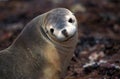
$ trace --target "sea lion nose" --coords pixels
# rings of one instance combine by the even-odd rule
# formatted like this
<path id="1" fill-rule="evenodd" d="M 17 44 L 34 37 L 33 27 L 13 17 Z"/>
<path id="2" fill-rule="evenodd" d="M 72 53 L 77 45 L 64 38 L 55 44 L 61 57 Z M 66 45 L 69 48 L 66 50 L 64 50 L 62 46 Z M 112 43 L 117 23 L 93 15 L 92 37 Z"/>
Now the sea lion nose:
<path id="1" fill-rule="evenodd" d="M 66 29 L 64 29 L 63 28 L 62 33 L 65 37 L 68 37 L 68 34 Z"/>

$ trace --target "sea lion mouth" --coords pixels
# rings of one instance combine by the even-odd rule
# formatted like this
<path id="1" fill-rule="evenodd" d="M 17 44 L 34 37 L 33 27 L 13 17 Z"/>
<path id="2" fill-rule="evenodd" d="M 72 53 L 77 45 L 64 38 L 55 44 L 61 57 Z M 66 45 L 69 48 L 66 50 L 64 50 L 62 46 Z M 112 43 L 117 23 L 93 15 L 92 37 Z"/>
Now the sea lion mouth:
<path id="1" fill-rule="evenodd" d="M 62 42 L 64 42 L 69 40 L 75 36 L 76 32 L 71 36 L 67 38 L 67 39 Z"/>

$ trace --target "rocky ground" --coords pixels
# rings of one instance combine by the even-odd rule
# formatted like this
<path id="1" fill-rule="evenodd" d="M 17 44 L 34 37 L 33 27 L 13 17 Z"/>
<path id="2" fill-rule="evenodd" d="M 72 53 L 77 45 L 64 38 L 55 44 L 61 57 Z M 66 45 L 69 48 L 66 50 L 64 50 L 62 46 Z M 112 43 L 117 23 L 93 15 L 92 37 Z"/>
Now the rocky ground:
<path id="1" fill-rule="evenodd" d="M 43 0 L 45 1 L 39 0 L 0 0 L 0 50 L 1 50 L 9 46 L 24 27 L 32 18 L 49 10 L 58 7 L 64 7 L 69 9 L 74 12 L 74 13 L 78 20 L 79 32 L 79 41 L 76 47 L 76 49 L 70 65 L 68 68 L 68 71 L 66 76 L 67 78 L 84 79 L 120 79 L 120 28 L 120 0 Z"/>

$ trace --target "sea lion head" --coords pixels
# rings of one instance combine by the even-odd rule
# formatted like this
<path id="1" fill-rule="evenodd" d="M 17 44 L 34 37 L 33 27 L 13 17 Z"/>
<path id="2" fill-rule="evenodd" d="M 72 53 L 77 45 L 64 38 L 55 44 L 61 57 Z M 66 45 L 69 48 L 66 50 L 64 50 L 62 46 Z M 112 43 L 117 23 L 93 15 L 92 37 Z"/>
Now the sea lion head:
<path id="1" fill-rule="evenodd" d="M 73 13 L 67 9 L 63 8 L 56 8 L 58 9 L 54 9 L 50 11 L 47 13 L 46 14 L 46 15 L 43 21 L 44 22 L 43 26 L 44 30 L 46 33 L 48 37 L 49 38 L 53 40 L 63 42 L 70 39 L 71 38 L 76 34 L 77 30 L 77 21 Z"/>

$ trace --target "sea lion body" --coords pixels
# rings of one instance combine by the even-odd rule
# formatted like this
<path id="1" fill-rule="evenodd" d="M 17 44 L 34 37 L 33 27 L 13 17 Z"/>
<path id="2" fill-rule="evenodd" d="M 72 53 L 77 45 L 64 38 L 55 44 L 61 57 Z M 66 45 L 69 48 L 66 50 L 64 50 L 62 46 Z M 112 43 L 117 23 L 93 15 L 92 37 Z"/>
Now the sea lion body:
<path id="1" fill-rule="evenodd" d="M 0 79 L 59 79 L 64 76 L 64 75 L 69 64 L 69 63 L 74 51 L 76 43 L 77 43 L 77 23 L 73 24 L 73 26 L 71 25 L 74 29 L 74 25 L 76 28 L 75 30 L 71 30 L 68 26 L 68 30 L 67 28 L 67 24 L 63 21 L 66 21 L 63 19 L 65 15 L 69 15 L 70 11 L 66 9 L 62 8 L 56 8 L 58 9 L 54 9 L 48 12 L 38 16 L 31 21 L 26 26 L 17 38 L 12 44 L 12 45 L 7 48 L 7 49 L 0 51 Z M 73 32 L 72 34 L 68 33 L 69 29 Z M 76 20 L 74 16 L 70 14 L 73 18 L 76 23 Z M 59 34 L 58 36 L 54 34 L 54 32 Z M 60 25 L 61 24 L 61 26 L 60 26 L 56 28 L 56 26 Z M 59 28 L 63 27 L 62 30 Z M 51 31 L 51 27 L 52 25 L 52 29 Z M 62 24 L 60 23 L 63 23 L 63 26 Z"/>

